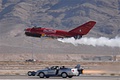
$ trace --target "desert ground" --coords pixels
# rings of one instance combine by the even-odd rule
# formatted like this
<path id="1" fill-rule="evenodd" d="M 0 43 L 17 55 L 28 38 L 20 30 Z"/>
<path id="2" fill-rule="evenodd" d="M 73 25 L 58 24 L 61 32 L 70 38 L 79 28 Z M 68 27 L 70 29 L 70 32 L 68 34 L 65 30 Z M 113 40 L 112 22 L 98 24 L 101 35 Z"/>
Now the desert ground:
<path id="1" fill-rule="evenodd" d="M 45 68 L 45 67 L 49 67 L 55 65 L 63 66 L 61 65 L 63 65 L 67 67 L 71 67 L 71 68 L 76 66 L 76 64 L 81 64 L 81 66 L 84 70 L 83 71 L 83 75 L 92 75 L 96 76 L 94 75 L 98 76 L 96 75 L 109 76 L 120 76 L 120 62 L 115 61 L 117 62 L 112 61 L 114 62 L 94 62 L 88 61 L 90 62 L 86 61 L 87 62 L 83 61 L 37 61 L 33 62 L 19 61 L 0 61 L 0 75 L 27 75 L 27 72 L 30 71 L 34 71 Z"/>

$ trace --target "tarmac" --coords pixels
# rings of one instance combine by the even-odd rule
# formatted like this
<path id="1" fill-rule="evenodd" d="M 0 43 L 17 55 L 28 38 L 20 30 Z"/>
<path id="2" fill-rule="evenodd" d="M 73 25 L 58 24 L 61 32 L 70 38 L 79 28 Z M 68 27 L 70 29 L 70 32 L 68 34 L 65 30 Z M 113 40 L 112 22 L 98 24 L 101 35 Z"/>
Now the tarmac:
<path id="1" fill-rule="evenodd" d="M 39 80 L 37 79 L 43 80 L 47 79 L 48 80 L 54 80 L 52 79 L 59 80 L 120 80 L 120 76 L 86 76 L 84 75 L 76 77 L 76 76 L 72 78 L 67 78 L 55 77 L 45 78 L 41 79 L 43 78 L 40 79 L 39 77 L 30 77 L 25 75 L 19 76 L 13 76 L 15 75 L 11 76 L 2 76 L 1 74 L 0 79 L 1 80 Z"/>

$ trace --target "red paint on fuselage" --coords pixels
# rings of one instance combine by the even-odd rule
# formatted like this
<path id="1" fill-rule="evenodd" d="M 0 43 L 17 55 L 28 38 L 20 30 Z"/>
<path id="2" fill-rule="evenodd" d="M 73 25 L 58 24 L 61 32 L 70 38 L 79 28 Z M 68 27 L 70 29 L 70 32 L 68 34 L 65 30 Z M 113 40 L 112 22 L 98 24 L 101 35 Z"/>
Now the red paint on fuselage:
<path id="1" fill-rule="evenodd" d="M 97 22 L 91 21 L 88 22 L 70 31 L 58 30 L 46 28 L 37 27 L 29 28 L 25 29 L 25 33 L 27 36 L 38 37 L 44 36 L 56 38 L 72 37 L 73 37 L 77 39 L 78 36 L 78 38 L 82 37 L 82 36 L 87 34 L 93 27 L 96 23 Z"/>

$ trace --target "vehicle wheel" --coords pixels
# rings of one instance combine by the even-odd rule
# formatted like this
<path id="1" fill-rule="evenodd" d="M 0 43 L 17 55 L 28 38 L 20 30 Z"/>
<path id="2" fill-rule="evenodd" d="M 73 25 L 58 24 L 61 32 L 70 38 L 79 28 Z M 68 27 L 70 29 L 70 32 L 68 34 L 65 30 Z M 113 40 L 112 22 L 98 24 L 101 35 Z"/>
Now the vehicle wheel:
<path id="1" fill-rule="evenodd" d="M 67 77 L 72 78 L 74 76 L 69 76 Z"/>
<path id="2" fill-rule="evenodd" d="M 40 78 L 44 78 L 45 76 L 46 75 L 42 72 L 40 72 L 39 75 Z"/>
<path id="3" fill-rule="evenodd" d="M 49 78 L 49 76 L 46 76 L 46 78 Z"/>
<path id="4" fill-rule="evenodd" d="M 61 74 L 62 78 L 67 78 L 67 73 L 64 72 Z"/>
<path id="5" fill-rule="evenodd" d="M 30 71 L 29 70 L 27 74 L 29 75 L 27 76 L 32 76 L 32 72 Z"/>
<path id="6" fill-rule="evenodd" d="M 81 35 L 77 35 L 73 37 L 76 39 L 79 39 L 83 37 Z"/>

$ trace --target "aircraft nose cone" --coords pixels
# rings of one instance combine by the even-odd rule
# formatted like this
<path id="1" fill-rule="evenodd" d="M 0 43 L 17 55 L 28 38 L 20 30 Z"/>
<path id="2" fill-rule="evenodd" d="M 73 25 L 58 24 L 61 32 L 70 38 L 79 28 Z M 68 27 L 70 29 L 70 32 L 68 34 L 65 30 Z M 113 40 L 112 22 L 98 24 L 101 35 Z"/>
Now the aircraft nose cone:
<path id="1" fill-rule="evenodd" d="M 26 29 L 23 30 L 25 31 L 30 31 L 32 29 L 28 28 Z"/>

